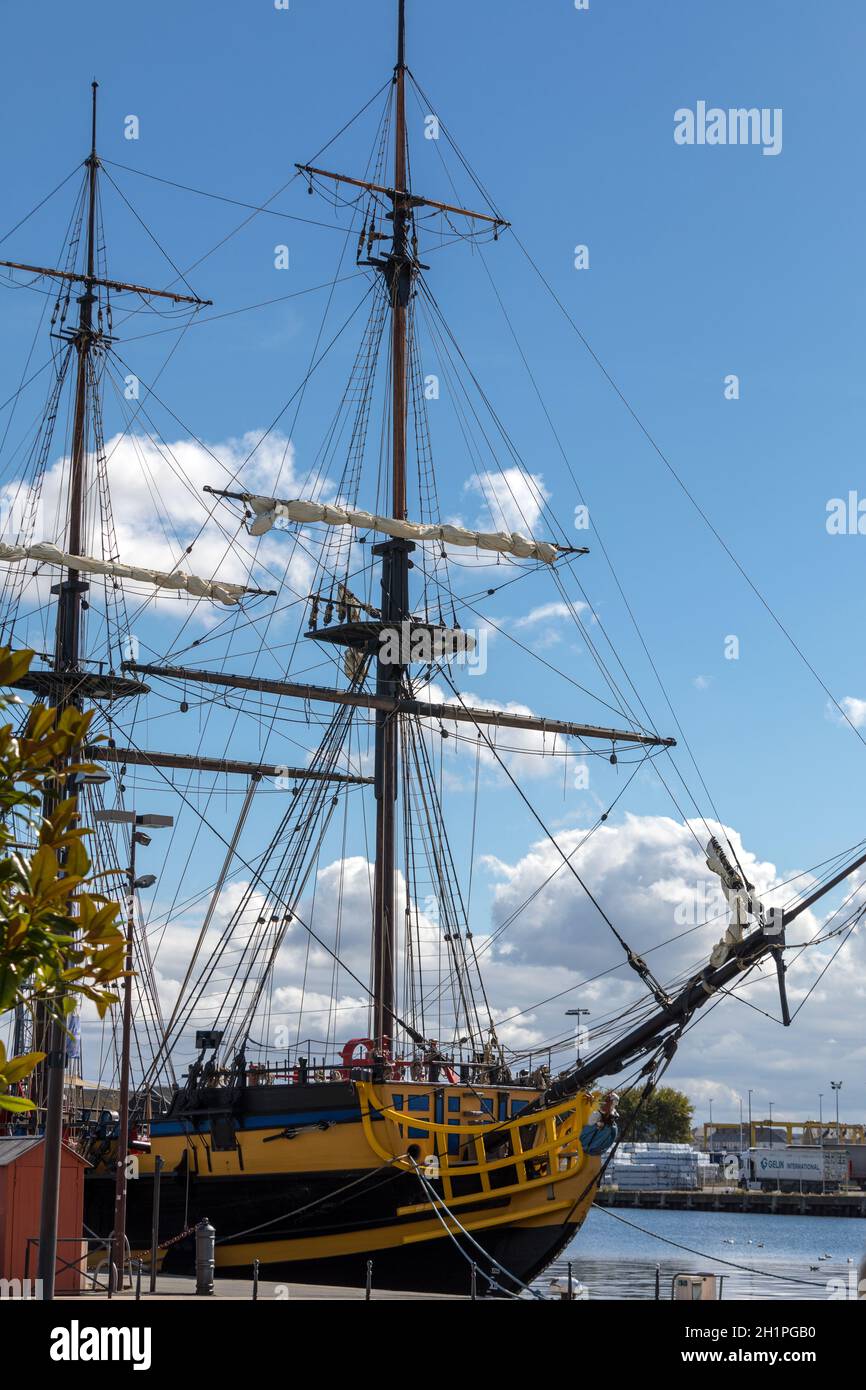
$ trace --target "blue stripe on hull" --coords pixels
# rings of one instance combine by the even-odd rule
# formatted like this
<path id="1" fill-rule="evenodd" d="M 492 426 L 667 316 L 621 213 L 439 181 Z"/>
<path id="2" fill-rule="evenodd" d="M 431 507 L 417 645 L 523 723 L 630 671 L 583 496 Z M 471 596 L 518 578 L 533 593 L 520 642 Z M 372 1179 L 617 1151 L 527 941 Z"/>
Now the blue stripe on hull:
<path id="1" fill-rule="evenodd" d="M 321 1110 L 304 1112 L 301 1116 L 297 1112 L 260 1116 L 243 1116 L 242 1126 L 244 1130 L 275 1128 L 286 1128 L 299 1129 L 324 1122 L 339 1124 L 360 1122 L 360 1111 L 354 1112 Z M 193 1116 L 185 1122 L 172 1120 L 154 1120 L 151 1124 L 151 1132 L 153 1137 L 187 1134 L 193 1125 Z M 210 1120 L 204 1116 L 199 1116 L 199 1130 L 210 1130 Z"/>

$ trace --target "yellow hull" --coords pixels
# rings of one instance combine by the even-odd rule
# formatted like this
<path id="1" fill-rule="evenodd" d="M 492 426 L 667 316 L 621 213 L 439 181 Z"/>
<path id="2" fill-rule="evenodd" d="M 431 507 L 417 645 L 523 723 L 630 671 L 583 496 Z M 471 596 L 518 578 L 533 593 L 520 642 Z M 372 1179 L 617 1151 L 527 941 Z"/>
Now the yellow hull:
<path id="1" fill-rule="evenodd" d="M 257 1259 L 262 1277 L 345 1283 L 361 1279 L 371 1259 L 379 1287 L 468 1290 L 469 1264 L 477 1263 L 485 1274 L 496 1260 L 522 1281 L 535 1276 L 573 1238 L 594 1199 L 601 1161 L 585 1153 L 578 1138 L 596 1102 L 585 1094 L 524 1116 L 521 1112 L 538 1094 L 516 1087 L 467 1087 L 416 1082 L 358 1083 L 341 1088 L 351 1102 L 343 1111 L 327 1112 L 328 1083 L 305 1088 L 309 1104 L 321 1107 L 296 1113 L 296 1124 L 268 1123 L 265 1116 L 241 1113 L 230 1145 L 201 1114 L 154 1125 L 151 1154 L 140 1157 L 140 1179 L 130 1184 L 130 1237 L 133 1245 L 146 1246 L 152 1185 L 147 1179 L 158 1153 L 163 1159 L 161 1239 L 168 1241 L 206 1215 L 217 1230 L 217 1272 L 249 1272 Z M 259 1109 L 279 1105 L 276 1087 L 256 1099 Z M 182 1254 L 183 1242 L 170 1245 L 167 1261 Z M 297 1087 L 284 1087 L 287 1103 L 297 1098 Z M 304 1114 L 338 1116 L 304 1122 Z"/>

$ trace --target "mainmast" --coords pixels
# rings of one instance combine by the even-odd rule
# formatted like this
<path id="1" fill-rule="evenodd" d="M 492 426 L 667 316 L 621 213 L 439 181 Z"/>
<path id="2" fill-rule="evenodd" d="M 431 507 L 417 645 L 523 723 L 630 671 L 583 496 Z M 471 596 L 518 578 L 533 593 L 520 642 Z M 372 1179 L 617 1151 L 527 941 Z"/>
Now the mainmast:
<path id="1" fill-rule="evenodd" d="M 406 479 L 407 409 L 407 313 L 413 278 L 412 259 L 408 252 L 408 229 L 409 211 L 407 200 L 397 196 L 393 206 L 393 245 L 390 259 L 391 271 L 388 280 L 391 291 L 392 324 L 393 458 L 392 513 L 396 519 L 403 520 L 407 517 Z M 395 91 L 395 130 L 394 189 L 407 192 L 407 148 L 405 110 L 405 0 L 399 0 L 397 62 L 394 75 Z"/>
<path id="2" fill-rule="evenodd" d="M 395 109 L 394 192 L 391 215 L 393 223 L 392 248 L 383 269 L 390 296 L 392 324 L 391 380 L 392 440 L 392 515 L 400 521 L 407 517 L 406 487 L 408 342 L 407 319 L 416 266 L 409 245 L 410 202 L 407 184 L 407 152 L 405 104 L 405 0 L 398 0 L 397 60 L 394 71 Z M 395 1004 L 396 919 L 395 914 L 395 859 L 399 716 L 377 710 L 375 734 L 376 831 L 373 918 L 373 1034 L 377 1047 L 387 1050 L 391 1038 Z M 374 553 L 382 557 L 382 623 L 398 629 L 409 614 L 408 575 L 412 542 L 392 540 L 374 547 Z M 405 665 L 388 662 L 377 656 L 376 695 L 396 701 L 401 690 Z"/>
<path id="3" fill-rule="evenodd" d="M 491 229 L 494 237 L 511 224 L 494 212 L 481 212 L 419 195 L 411 190 L 406 119 L 405 0 L 398 0 L 397 52 L 393 75 L 393 186 L 308 164 L 296 164 L 312 192 L 314 178 L 367 191 L 371 196 L 370 221 L 362 226 L 356 261 L 382 275 L 391 316 L 390 393 L 391 477 L 383 512 L 390 506 L 390 518 L 333 506 L 321 517 L 317 500 L 282 500 L 207 487 L 208 492 L 250 505 L 251 536 L 263 535 L 281 515 L 287 520 L 351 526 L 392 537 L 371 547 L 381 564 L 381 607 L 376 610 L 346 594 L 335 604 L 332 594 L 315 594 L 307 638 L 348 648 L 363 660 L 346 665 L 347 672 L 363 673 L 345 690 L 253 676 L 124 662 L 123 671 L 255 690 L 273 695 L 368 709 L 375 717 L 374 794 L 377 803 L 372 928 L 371 1035 L 381 1052 L 393 1051 L 393 1031 L 398 1022 L 416 1043 L 425 1041 L 398 1017 L 395 984 L 397 948 L 396 895 L 397 794 L 400 781 L 400 731 L 405 721 L 432 720 L 472 723 L 480 731 L 483 726 L 515 727 L 585 739 L 670 747 L 675 742 L 647 731 L 614 729 L 518 715 L 467 704 L 458 694 L 447 703 L 416 700 L 405 679 L 416 631 L 451 641 L 458 633 L 410 613 L 409 578 L 415 541 L 441 540 L 553 563 L 563 554 L 586 554 L 585 548 L 560 547 L 514 535 L 473 533 L 454 528 L 410 523 L 407 493 L 408 418 L 413 340 L 410 315 L 417 277 L 427 268 L 419 262 L 414 210 L 468 220 L 474 227 Z M 392 235 L 377 230 L 377 209 L 385 203 Z M 363 687 L 368 657 L 375 665 L 375 692 Z M 325 602 L 324 625 L 318 623 L 318 603 Z M 375 249 L 380 241 L 390 247 L 383 255 Z"/>

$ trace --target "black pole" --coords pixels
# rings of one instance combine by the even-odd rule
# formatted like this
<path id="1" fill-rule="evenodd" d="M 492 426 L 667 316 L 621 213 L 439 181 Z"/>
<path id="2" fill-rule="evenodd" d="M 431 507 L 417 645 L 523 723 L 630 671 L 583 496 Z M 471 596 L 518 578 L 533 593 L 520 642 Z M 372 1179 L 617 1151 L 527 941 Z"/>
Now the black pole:
<path id="1" fill-rule="evenodd" d="M 47 1075 L 38 1268 L 44 1302 L 54 1300 L 61 1174 L 66 1032 L 52 1011 L 42 1024 L 48 1041 L 45 1064 Z M 69 553 L 81 554 L 87 419 L 88 362 L 93 336 L 92 319 L 95 249 L 96 174 L 98 163 L 96 152 L 96 96 L 98 83 L 92 82 L 92 123 L 90 156 L 86 162 L 88 170 L 87 276 L 79 303 L 79 323 L 75 341 L 78 357 L 71 453 L 68 537 Z M 60 671 L 76 670 L 78 663 L 82 595 L 86 588 L 76 571 L 69 570 L 67 579 L 55 588 L 59 595 L 55 647 L 55 668 Z M 49 814 L 57 795 L 50 793 L 45 812 Z M 60 696 L 58 712 L 72 701 Z"/>
<path id="2" fill-rule="evenodd" d="M 127 926 L 125 965 L 126 973 L 123 982 L 123 1003 L 118 1135 L 116 1153 L 114 1222 L 114 1262 L 121 1271 L 121 1280 L 125 1261 L 127 1186 L 128 1181 L 127 1166 L 129 1134 L 130 1049 L 132 1025 L 132 985 L 136 858 L 136 826 L 139 818 L 134 813 L 130 828 L 130 859 L 128 873 Z"/>
<path id="3" fill-rule="evenodd" d="M 156 1287 L 159 1229 L 161 1172 L 164 1165 L 164 1161 L 161 1155 L 157 1155 L 155 1160 L 154 1179 L 152 1225 L 151 1253 L 150 1268 L 150 1292 L 155 1293 Z"/>

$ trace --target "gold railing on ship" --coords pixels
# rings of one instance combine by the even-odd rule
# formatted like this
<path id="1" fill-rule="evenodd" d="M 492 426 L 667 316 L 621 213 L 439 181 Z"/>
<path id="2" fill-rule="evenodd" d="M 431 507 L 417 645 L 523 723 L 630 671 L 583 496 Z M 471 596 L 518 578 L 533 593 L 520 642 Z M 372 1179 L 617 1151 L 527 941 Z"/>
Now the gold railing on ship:
<path id="1" fill-rule="evenodd" d="M 435 1177 L 442 1181 L 444 1197 L 449 1206 L 476 1201 L 480 1195 L 505 1196 L 573 1176 L 587 1161 L 578 1137 L 590 1109 L 584 1097 L 570 1098 L 544 1110 L 484 1124 L 440 1121 L 384 1103 L 370 1082 L 357 1082 L 365 1135 L 375 1154 L 397 1167 L 413 1172 L 416 1163 L 423 1165 L 431 1158 L 435 1159 Z M 401 1139 L 406 1139 L 411 1127 L 414 1141 L 405 1154 L 388 1149 L 379 1137 L 377 1117 L 395 1124 Z M 463 1159 L 448 1152 L 448 1139 L 457 1136 L 461 1149 L 474 1149 L 475 1161 Z M 515 1169 L 516 1181 L 494 1186 L 490 1174 L 507 1168 Z M 454 1182 L 477 1177 L 480 1186 L 473 1192 L 454 1195 Z M 495 1134 L 498 1146 L 507 1150 L 502 1157 L 489 1157 L 485 1144 Z M 532 1131 L 525 1145 L 523 1131 Z M 423 1203 L 406 1211 L 426 1209 Z"/>

